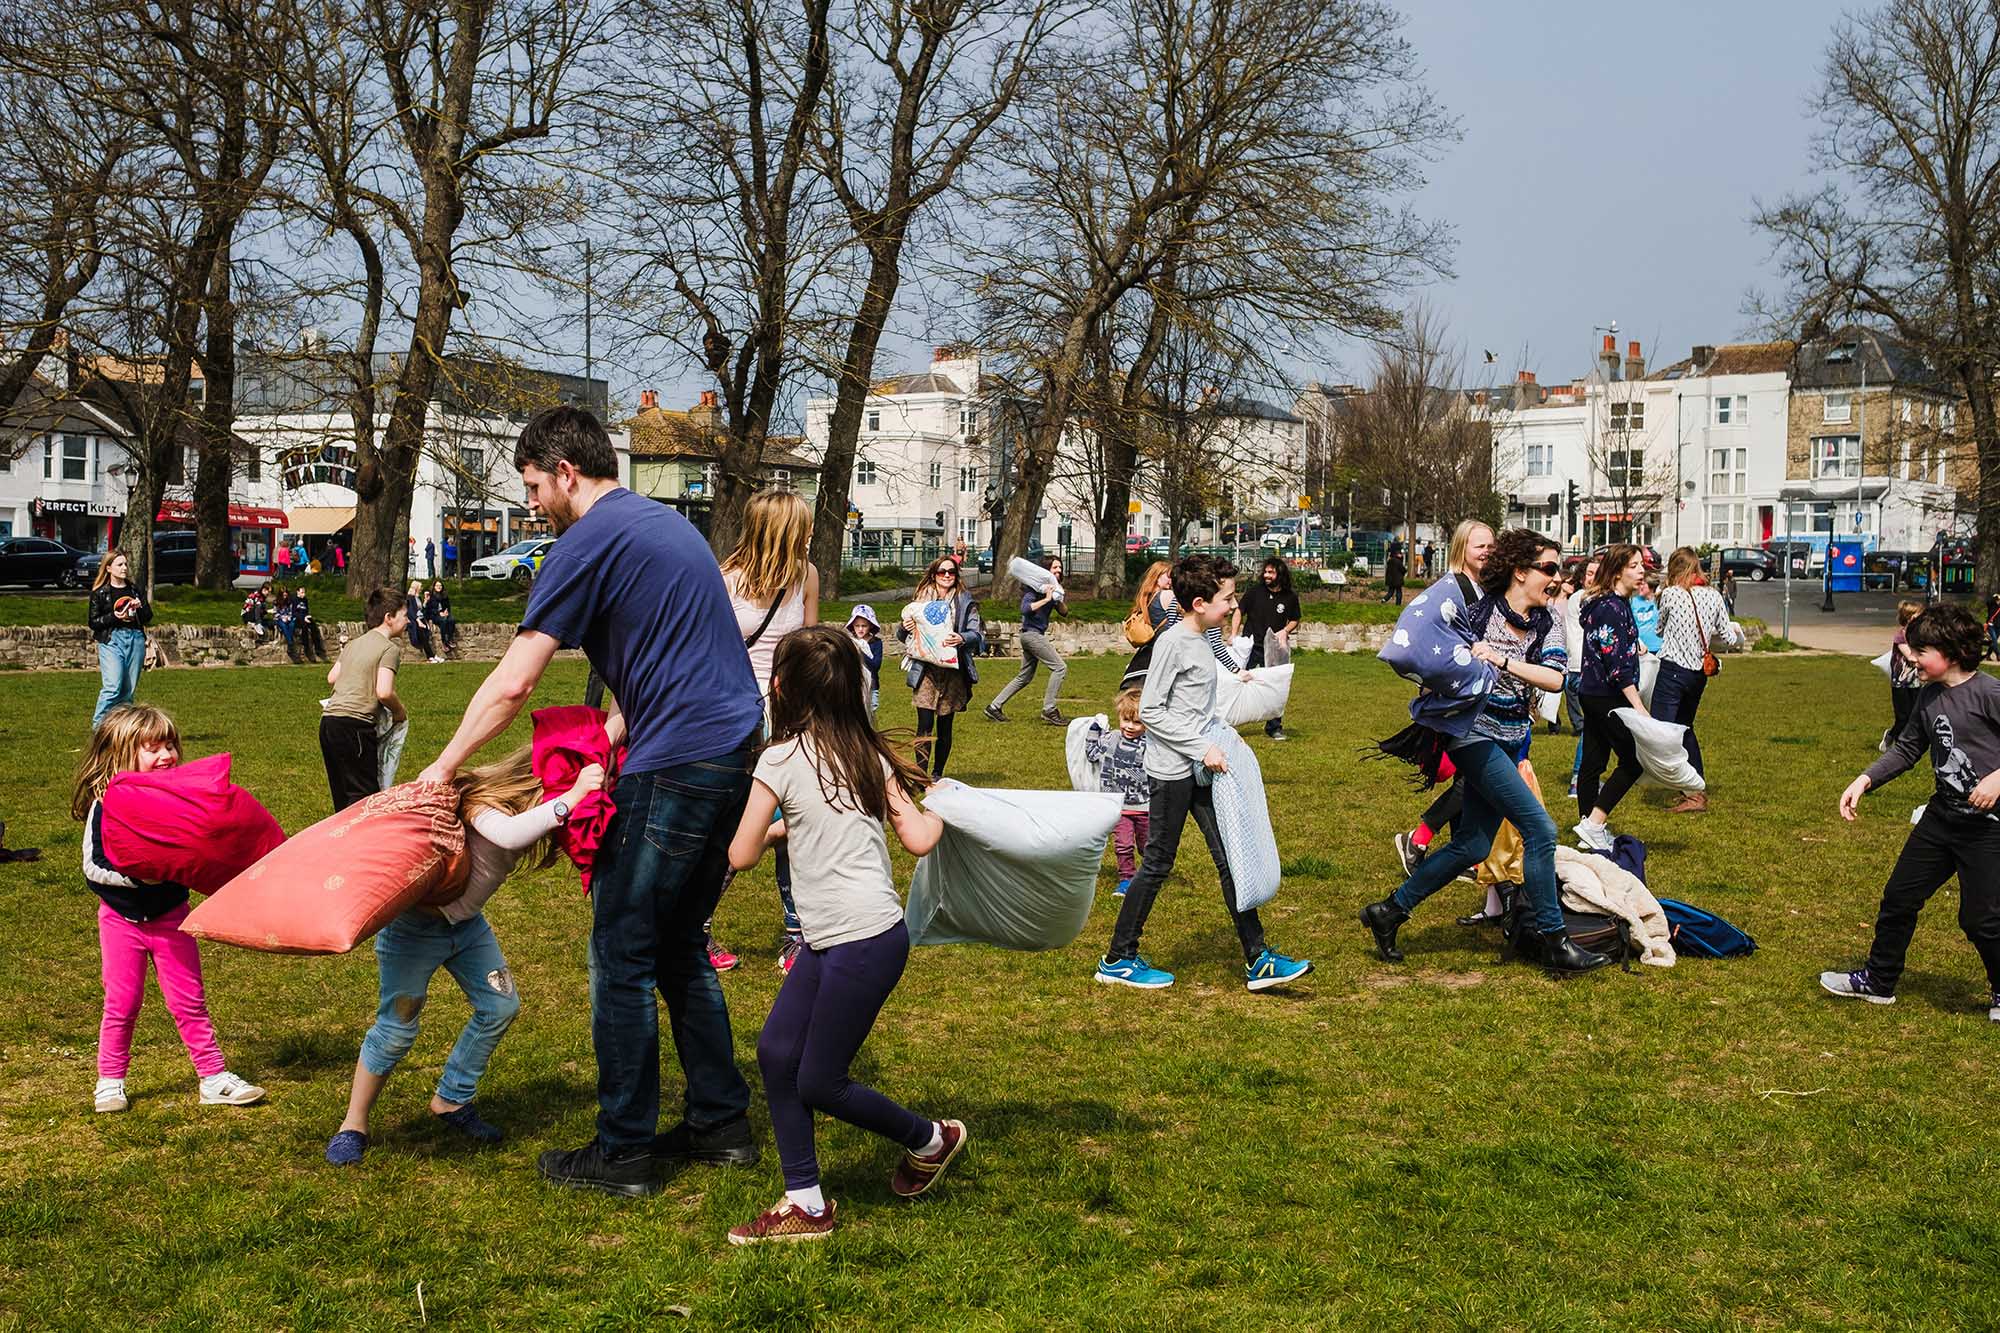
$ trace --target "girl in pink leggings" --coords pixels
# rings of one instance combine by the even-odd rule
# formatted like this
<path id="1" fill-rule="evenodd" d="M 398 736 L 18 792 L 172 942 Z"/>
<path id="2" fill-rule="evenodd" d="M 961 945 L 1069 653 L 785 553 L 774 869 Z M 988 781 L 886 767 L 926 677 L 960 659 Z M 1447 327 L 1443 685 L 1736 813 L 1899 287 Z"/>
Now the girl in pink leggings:
<path id="1" fill-rule="evenodd" d="M 129 1107 L 124 1082 L 130 1062 L 131 1040 L 142 1002 L 148 959 L 156 970 L 159 987 L 200 1078 L 200 1099 L 203 1104 L 249 1105 L 263 1098 L 264 1090 L 228 1072 L 208 1014 L 196 939 L 177 929 L 189 912 L 187 888 L 179 884 L 140 882 L 121 873 L 102 849 L 102 797 L 114 773 L 174 768 L 180 759 L 178 728 L 164 711 L 148 705 L 124 705 L 109 712 L 94 731 L 81 764 L 72 803 L 72 816 L 83 822 L 82 864 L 89 886 L 102 900 L 98 915 L 105 1000 L 100 1034 L 95 1111 L 120 1113 Z"/>

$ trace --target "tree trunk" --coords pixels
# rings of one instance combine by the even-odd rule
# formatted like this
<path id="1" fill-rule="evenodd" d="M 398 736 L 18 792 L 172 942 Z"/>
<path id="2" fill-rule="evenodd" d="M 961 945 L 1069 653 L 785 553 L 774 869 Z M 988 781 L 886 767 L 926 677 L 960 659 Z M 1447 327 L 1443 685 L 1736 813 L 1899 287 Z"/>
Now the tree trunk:
<path id="1" fill-rule="evenodd" d="M 227 511 L 234 462 L 232 425 L 235 375 L 235 321 L 231 293 L 230 246 L 226 240 L 218 248 L 208 283 L 205 345 L 200 359 L 206 384 L 198 424 L 200 443 L 193 498 L 196 533 L 196 587 L 218 590 L 230 587 L 233 581 Z"/>
<path id="2" fill-rule="evenodd" d="M 1126 536 L 1130 525 L 1129 508 L 1137 455 L 1130 414 L 1117 406 L 1108 411 L 1099 431 L 1098 450 L 1103 476 L 1101 505 L 1094 517 L 1095 564 L 1094 595 L 1099 598 L 1118 598 L 1128 592 L 1126 574 Z"/>
<path id="3" fill-rule="evenodd" d="M 1982 369 L 1961 377 L 1967 388 L 1968 406 L 1972 419 L 1978 478 L 1977 482 L 1975 555 L 1976 561 L 1975 586 L 1980 599 L 1980 613 L 1983 618 L 1986 599 L 2000 592 L 2000 407 L 1989 375 Z"/>
<path id="4" fill-rule="evenodd" d="M 810 557 L 818 573 L 822 598 L 838 597 L 856 446 L 881 337 L 889 318 L 900 279 L 899 264 L 902 236 L 900 231 L 894 240 L 871 248 L 870 277 L 850 331 L 838 383 L 815 505 Z"/>

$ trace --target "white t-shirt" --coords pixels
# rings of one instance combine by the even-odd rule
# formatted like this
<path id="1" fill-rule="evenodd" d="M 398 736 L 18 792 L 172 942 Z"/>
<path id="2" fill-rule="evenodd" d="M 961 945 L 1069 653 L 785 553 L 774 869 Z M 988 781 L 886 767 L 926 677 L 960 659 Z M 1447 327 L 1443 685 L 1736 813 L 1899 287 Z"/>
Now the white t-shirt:
<path id="1" fill-rule="evenodd" d="M 828 799 L 808 741 L 800 737 L 769 746 L 760 756 L 753 775 L 775 794 L 784 817 L 793 879 L 793 896 L 806 944 L 817 950 L 877 936 L 903 920 L 903 909 L 892 878 L 889 853 L 882 823 L 855 807 L 844 789 L 835 789 L 837 804 Z"/>

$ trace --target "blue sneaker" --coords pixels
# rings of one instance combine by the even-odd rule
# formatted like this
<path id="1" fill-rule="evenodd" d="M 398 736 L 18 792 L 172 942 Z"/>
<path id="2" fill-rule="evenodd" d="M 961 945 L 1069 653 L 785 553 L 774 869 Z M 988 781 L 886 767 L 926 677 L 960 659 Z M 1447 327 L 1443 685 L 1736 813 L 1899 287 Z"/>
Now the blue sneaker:
<path id="1" fill-rule="evenodd" d="M 1159 989 L 1171 986 L 1174 980 L 1174 974 L 1152 967 L 1139 957 L 1115 961 L 1105 958 L 1101 959 L 1094 974 L 1097 981 L 1104 984 L 1121 985 L 1144 989 Z"/>
<path id="2" fill-rule="evenodd" d="M 1122 879 L 1117 882 L 1114 896 L 1121 897 L 1125 896 L 1129 888 L 1131 881 L 1130 879 Z"/>
<path id="3" fill-rule="evenodd" d="M 1266 947 L 1245 969 L 1247 989 L 1254 992 L 1287 984 L 1311 972 L 1313 964 L 1310 960 L 1293 960 Z"/>

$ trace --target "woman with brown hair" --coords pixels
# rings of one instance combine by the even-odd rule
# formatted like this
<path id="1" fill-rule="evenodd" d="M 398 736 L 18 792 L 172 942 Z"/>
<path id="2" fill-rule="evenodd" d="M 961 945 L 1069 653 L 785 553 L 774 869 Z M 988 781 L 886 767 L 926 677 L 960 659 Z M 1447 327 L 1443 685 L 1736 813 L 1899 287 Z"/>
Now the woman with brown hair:
<path id="1" fill-rule="evenodd" d="M 1717 639 L 1739 648 L 1745 642 L 1742 629 L 1729 619 L 1723 596 L 1700 581 L 1700 558 L 1692 548 L 1682 546 L 1668 557 L 1666 585 L 1658 598 L 1663 642 L 1652 704 L 1653 716 L 1686 726 L 1685 747 L 1691 766 L 1705 777 L 1702 755 L 1694 728 L 1696 714 L 1713 662 L 1711 646 Z M 1701 813 L 1709 807 L 1706 791 L 1686 792 L 1671 809 L 1674 813 Z"/>
<path id="2" fill-rule="evenodd" d="M 133 701 L 146 652 L 144 626 L 151 622 L 154 611 L 143 589 L 130 581 L 130 562 L 125 552 L 113 550 L 102 558 L 89 595 L 88 625 L 97 644 L 102 685 L 92 720 L 93 729 L 112 708 Z"/>
<path id="3" fill-rule="evenodd" d="M 1151 563 L 1135 591 L 1132 617 L 1144 615 L 1154 637 L 1141 646 L 1131 659 L 1121 680 L 1120 690 L 1142 688 L 1150 667 L 1155 642 L 1160 632 L 1178 623 L 1183 616 L 1171 587 L 1171 563 L 1163 560 Z M 1247 671 L 1234 658 L 1224 641 L 1221 626 L 1206 630 L 1205 638 L 1220 669 L 1247 680 Z"/>
<path id="4" fill-rule="evenodd" d="M 1596 575 L 1585 592 L 1581 616 L 1583 652 L 1578 691 L 1586 717 L 1577 790 L 1580 820 L 1573 830 L 1582 843 L 1595 850 L 1610 851 L 1614 843 L 1607 818 L 1642 773 L 1632 735 L 1614 711 L 1625 706 L 1647 713 L 1639 692 L 1639 635 L 1628 599 L 1645 574 L 1642 552 L 1635 545 L 1613 545 L 1601 555 Z M 1615 751 L 1619 764 L 1609 779 L 1600 783 L 1606 764 Z"/>
<path id="5" fill-rule="evenodd" d="M 945 555 L 932 562 L 916 589 L 913 603 L 949 602 L 950 631 L 940 640 L 943 647 L 958 649 L 956 667 L 909 659 L 917 722 L 916 763 L 941 778 L 952 746 L 954 717 L 971 703 L 971 688 L 978 680 L 975 656 L 985 648 L 983 620 L 976 600 L 961 585 L 961 566 L 955 556 Z M 896 634 L 906 644 L 916 624 L 907 607 Z"/>

